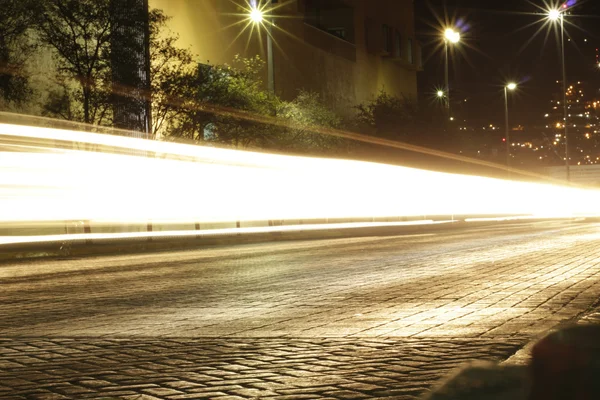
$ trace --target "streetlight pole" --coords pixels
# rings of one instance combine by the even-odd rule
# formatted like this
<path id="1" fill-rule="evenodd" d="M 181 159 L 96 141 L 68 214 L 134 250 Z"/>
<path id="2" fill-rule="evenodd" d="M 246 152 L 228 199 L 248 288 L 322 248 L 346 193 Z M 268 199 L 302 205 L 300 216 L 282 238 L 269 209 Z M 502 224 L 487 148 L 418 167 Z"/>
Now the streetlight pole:
<path id="1" fill-rule="evenodd" d="M 449 28 L 444 31 L 444 40 L 445 62 L 445 82 L 446 98 L 446 102 L 447 118 L 452 119 L 451 111 L 450 106 L 450 97 L 449 74 L 449 43 L 455 44 L 460 41 L 460 33 L 453 29 Z"/>
<path id="2" fill-rule="evenodd" d="M 449 76 L 449 50 L 448 41 L 447 37 L 444 41 L 445 47 L 445 82 L 446 100 L 445 104 L 446 106 L 447 118 L 451 118 L 450 105 L 450 99 Z"/>
<path id="3" fill-rule="evenodd" d="M 511 167 L 510 166 L 511 162 L 510 161 L 510 131 L 509 126 L 508 103 L 508 90 L 512 91 L 516 89 L 517 85 L 514 83 L 510 83 L 504 86 L 505 110 L 505 132 L 506 146 L 507 166 Z"/>
<path id="4" fill-rule="evenodd" d="M 272 35 L 273 33 L 273 28 L 274 22 L 271 20 L 267 20 L 267 53 L 268 75 L 268 88 L 269 92 L 274 93 L 275 91 L 274 66 L 273 41 Z"/>
<path id="5" fill-rule="evenodd" d="M 274 66 L 273 39 L 273 30 L 274 22 L 271 17 L 266 19 L 267 35 L 267 58 L 268 78 L 267 80 L 269 92 L 274 93 L 275 89 Z M 265 15 L 263 9 L 258 6 L 256 0 L 252 1 L 252 6 L 249 17 L 254 24 L 261 25 L 265 23 Z M 276 1 L 271 0 L 273 4 Z"/>
<path id="6" fill-rule="evenodd" d="M 561 47 L 562 69 L 563 91 L 563 99 L 564 119 L 563 123 L 564 127 L 565 145 L 565 153 L 566 179 L 568 183 L 570 180 L 570 166 L 569 153 L 568 130 L 568 116 L 567 93 L 566 71 L 565 54 L 564 17 L 564 13 L 560 13 L 561 31 Z"/>
<path id="7" fill-rule="evenodd" d="M 570 181 L 570 162 L 568 140 L 568 115 L 567 92 L 566 70 L 565 53 L 564 15 L 568 6 L 564 5 L 565 10 L 555 9 L 548 11 L 548 18 L 552 21 L 560 21 L 561 51 L 562 77 L 563 104 L 564 116 L 563 122 L 565 145 L 565 157 L 566 177 L 567 181 Z"/>

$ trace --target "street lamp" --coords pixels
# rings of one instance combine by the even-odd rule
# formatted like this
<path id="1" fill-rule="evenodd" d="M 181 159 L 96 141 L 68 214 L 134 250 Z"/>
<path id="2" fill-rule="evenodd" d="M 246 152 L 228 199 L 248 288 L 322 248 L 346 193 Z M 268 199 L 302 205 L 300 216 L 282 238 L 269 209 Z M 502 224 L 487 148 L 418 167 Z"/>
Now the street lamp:
<path id="1" fill-rule="evenodd" d="M 460 33 L 451 28 L 447 28 L 444 32 L 444 38 L 445 60 L 445 78 L 446 100 L 446 106 L 448 117 L 452 116 L 451 115 L 450 106 L 450 98 L 449 75 L 449 44 L 457 44 L 460 40 Z"/>
<path id="2" fill-rule="evenodd" d="M 274 74 L 274 64 L 273 45 L 272 32 L 273 22 L 267 19 L 266 21 L 267 33 L 267 56 L 268 78 L 268 88 L 269 92 L 274 93 L 275 89 Z M 249 17 L 252 22 L 257 25 L 261 25 L 265 24 L 265 16 L 264 11 L 257 6 L 254 1 L 252 7 L 250 11 Z"/>
<path id="3" fill-rule="evenodd" d="M 548 12 L 548 18 L 553 21 L 557 21 L 560 17 L 561 19 L 561 12 L 557 9 L 553 9 Z"/>
<path id="4" fill-rule="evenodd" d="M 250 17 L 253 22 L 255 23 L 259 23 L 263 22 L 263 12 L 259 9 L 255 7 L 251 10 L 250 15 Z"/>
<path id="5" fill-rule="evenodd" d="M 565 154 L 566 178 L 570 182 L 569 146 L 568 145 L 568 121 L 567 88 L 566 75 L 565 52 L 564 18 L 564 11 L 557 9 L 548 10 L 548 18 L 554 22 L 560 21 L 561 37 L 561 59 L 562 63 L 563 99 L 564 120 L 563 122 L 564 128 L 565 150 Z"/>
<path id="6" fill-rule="evenodd" d="M 505 134 L 506 144 L 507 162 L 507 166 L 510 166 L 510 132 L 509 128 L 508 105 L 508 91 L 514 91 L 517 87 L 517 83 L 510 83 L 504 86 L 505 108 Z"/>
<path id="7" fill-rule="evenodd" d="M 444 92 L 442 90 L 438 90 L 437 93 L 437 97 L 439 98 L 443 98 L 444 96 Z"/>

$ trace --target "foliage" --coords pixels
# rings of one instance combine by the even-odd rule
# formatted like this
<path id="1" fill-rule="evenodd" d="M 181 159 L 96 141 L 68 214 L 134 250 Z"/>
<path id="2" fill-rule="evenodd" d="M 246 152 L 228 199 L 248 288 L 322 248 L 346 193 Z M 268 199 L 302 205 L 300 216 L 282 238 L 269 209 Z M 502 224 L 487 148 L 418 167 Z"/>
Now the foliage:
<path id="1" fill-rule="evenodd" d="M 179 37 L 172 32 L 166 30 L 166 25 L 169 19 L 161 10 L 153 9 L 150 13 L 150 61 L 153 134 L 158 135 L 173 121 L 177 119 L 184 111 L 183 105 L 184 99 L 193 97 L 196 69 L 192 54 L 189 50 L 179 48 L 175 45 Z"/>
<path id="2" fill-rule="evenodd" d="M 170 120 L 165 130 L 166 135 L 172 138 L 186 138 L 194 140 L 205 140 L 205 133 L 211 133 L 206 139 L 239 147 L 254 147 L 267 140 L 269 130 L 264 123 L 255 121 L 261 117 L 274 116 L 279 100 L 274 96 L 264 90 L 259 75 L 264 62 L 258 57 L 247 59 L 236 57 L 233 66 L 227 65 L 218 66 L 206 65 L 198 65 L 193 75 L 185 74 L 181 76 L 179 82 L 182 86 L 174 91 L 182 96 L 177 111 L 180 117 Z"/>
<path id="3" fill-rule="evenodd" d="M 322 133 L 317 133 L 318 128 L 338 128 L 341 124 L 340 118 L 324 106 L 316 93 L 300 92 L 297 98 L 289 102 L 283 101 L 273 94 L 265 90 L 260 75 L 265 64 L 258 56 L 253 58 L 235 58 L 233 65 L 199 65 L 192 76 L 187 69 L 174 71 L 169 80 L 169 92 L 181 97 L 175 101 L 169 96 L 166 106 L 159 105 L 155 112 L 170 108 L 169 117 L 162 120 L 165 135 L 171 140 L 182 139 L 223 144 L 236 147 L 281 150 L 292 152 L 318 152 L 329 151 L 342 147 L 342 140 Z M 183 66 L 178 61 L 176 65 Z"/>
<path id="4" fill-rule="evenodd" d="M 110 66 L 110 45 L 111 25 L 109 0 L 40 0 L 37 26 L 41 41 L 55 50 L 55 58 L 59 83 L 66 83 L 62 87 L 70 93 L 52 95 L 45 111 L 51 115 L 56 108 L 58 99 L 74 101 L 82 106 L 80 111 L 71 105 L 63 105 L 59 108 L 72 108 L 72 118 L 86 123 L 99 124 L 107 121 L 110 110 L 111 75 Z M 78 89 L 74 91 L 67 89 L 72 81 Z"/>
<path id="5" fill-rule="evenodd" d="M 178 36 L 166 28 L 169 18 L 161 10 L 153 9 L 149 13 L 150 31 L 150 60 L 153 133 L 163 135 L 169 140 L 183 139 L 216 143 L 245 148 L 264 148 L 297 152 L 331 151 L 340 147 L 343 143 L 340 139 L 314 131 L 320 128 L 339 128 L 341 123 L 339 117 L 323 105 L 318 95 L 301 91 L 294 101 L 283 101 L 265 89 L 261 78 L 265 64 L 259 57 L 247 58 L 236 57 L 231 65 L 209 65 L 196 63 L 191 51 L 177 47 Z M 111 63 L 111 41 L 116 33 L 111 32 L 111 0 L 41 0 L 37 27 L 42 42 L 54 49 L 57 68 L 57 87 L 50 92 L 44 110 L 45 115 L 95 124 L 110 123 L 112 78 Z"/>
<path id="6" fill-rule="evenodd" d="M 34 48 L 29 39 L 28 34 L 34 22 L 35 8 L 35 0 L 0 0 L 0 97 L 6 102 L 21 106 L 31 95 L 28 76 L 24 72 L 26 62 Z"/>
<path id="7" fill-rule="evenodd" d="M 278 117 L 286 122 L 285 129 L 278 139 L 277 147 L 287 150 L 296 151 L 328 152 L 338 150 L 344 146 L 344 140 L 324 133 L 319 133 L 320 128 L 325 128 L 336 129 L 341 127 L 342 123 L 341 118 L 323 104 L 319 95 L 315 93 L 301 91 L 295 100 L 288 102 L 282 102 L 277 113 Z"/>
<path id="8" fill-rule="evenodd" d="M 414 120 L 418 112 L 417 104 L 412 100 L 389 95 L 389 94 L 382 90 L 377 97 L 371 101 L 357 106 L 357 124 L 369 133 L 379 137 L 395 140 L 405 140 L 410 139 L 410 130 L 408 128 Z"/>
<path id="9" fill-rule="evenodd" d="M 58 84 L 60 85 L 49 92 L 47 100 L 41 115 L 61 118 L 67 120 L 78 120 L 73 109 L 75 104 L 73 90 L 64 82 Z"/>
<path id="10" fill-rule="evenodd" d="M 442 111 L 434 109 L 429 105 L 419 104 L 416 100 L 391 96 L 382 90 L 377 97 L 371 101 L 357 106 L 357 115 L 355 123 L 361 132 L 386 139 L 400 141 L 412 144 L 449 151 L 453 151 L 460 146 L 459 140 L 463 140 L 457 132 L 457 125 L 446 122 Z"/>

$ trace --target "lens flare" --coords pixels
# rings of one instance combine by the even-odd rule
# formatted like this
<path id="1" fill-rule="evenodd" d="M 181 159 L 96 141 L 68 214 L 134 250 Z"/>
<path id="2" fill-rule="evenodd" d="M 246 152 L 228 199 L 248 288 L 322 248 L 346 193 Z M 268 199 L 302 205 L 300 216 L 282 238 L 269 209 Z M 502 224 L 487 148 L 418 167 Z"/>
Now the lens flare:
<path id="1" fill-rule="evenodd" d="M 253 8 L 250 13 L 250 17 L 253 22 L 257 23 L 261 23 L 263 20 L 263 13 L 260 9 L 256 8 Z"/>
<path id="2" fill-rule="evenodd" d="M 555 21 L 559 19 L 561 15 L 561 11 L 557 9 L 553 9 L 548 12 L 548 18 L 553 21 Z"/>

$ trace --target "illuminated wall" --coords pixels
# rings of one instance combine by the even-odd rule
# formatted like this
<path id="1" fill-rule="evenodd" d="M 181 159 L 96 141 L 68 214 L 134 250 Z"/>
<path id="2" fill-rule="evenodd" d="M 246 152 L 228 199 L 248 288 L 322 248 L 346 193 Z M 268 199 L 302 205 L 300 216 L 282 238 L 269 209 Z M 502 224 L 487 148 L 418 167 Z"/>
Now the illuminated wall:
<path id="1" fill-rule="evenodd" d="M 298 0 L 290 2 L 280 1 L 274 14 L 277 27 L 274 31 L 275 49 L 275 91 L 285 99 L 294 98 L 300 89 L 320 92 L 326 101 L 339 112 L 350 113 L 353 106 L 371 98 L 383 89 L 394 95 L 412 97 L 417 95 L 417 72 L 420 67 L 420 49 L 414 37 L 414 17 L 412 0 L 347 0 L 325 1 Z M 219 64 L 230 63 L 236 54 L 246 57 L 259 55 L 266 61 L 266 38 L 264 30 L 260 33 L 250 27 L 244 31 L 248 3 L 244 0 L 150 0 L 150 7 L 163 9 L 171 18 L 169 25 L 171 30 L 180 35 L 180 45 L 191 49 L 198 57 L 199 62 Z M 384 45 L 383 25 L 390 26 L 392 43 L 387 53 Z M 312 3 L 325 5 L 322 10 L 318 10 L 318 19 L 311 18 L 314 13 Z M 409 39 L 413 45 L 413 63 L 408 61 Z M 335 37 L 345 30 L 346 40 Z M 317 27 L 315 21 L 325 25 Z M 265 67 L 264 82 L 267 77 Z"/>

